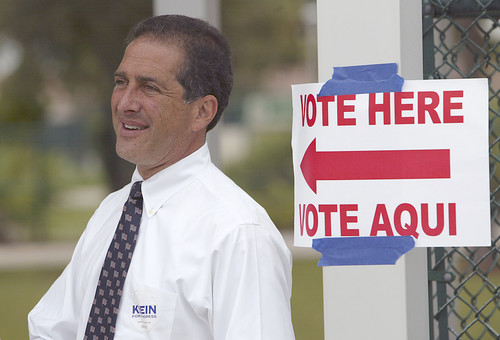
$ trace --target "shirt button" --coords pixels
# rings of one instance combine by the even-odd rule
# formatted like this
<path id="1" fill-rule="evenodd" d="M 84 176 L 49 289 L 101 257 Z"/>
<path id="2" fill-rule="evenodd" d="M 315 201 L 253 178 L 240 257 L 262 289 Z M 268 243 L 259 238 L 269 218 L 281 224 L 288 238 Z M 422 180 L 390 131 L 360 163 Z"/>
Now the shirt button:
<path id="1" fill-rule="evenodd" d="M 148 215 L 152 215 L 156 212 L 152 209 L 150 209 L 147 211 Z"/>

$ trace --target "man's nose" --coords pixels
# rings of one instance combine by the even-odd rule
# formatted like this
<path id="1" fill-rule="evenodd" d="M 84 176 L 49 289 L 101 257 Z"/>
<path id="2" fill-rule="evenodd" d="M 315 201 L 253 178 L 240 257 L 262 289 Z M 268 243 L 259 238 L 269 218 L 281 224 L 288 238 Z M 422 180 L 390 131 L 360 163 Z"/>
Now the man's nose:
<path id="1" fill-rule="evenodd" d="M 136 112 L 140 111 L 141 107 L 138 90 L 137 90 L 130 86 L 124 89 L 119 91 L 117 108 L 119 112 L 127 113 L 130 112 Z"/>

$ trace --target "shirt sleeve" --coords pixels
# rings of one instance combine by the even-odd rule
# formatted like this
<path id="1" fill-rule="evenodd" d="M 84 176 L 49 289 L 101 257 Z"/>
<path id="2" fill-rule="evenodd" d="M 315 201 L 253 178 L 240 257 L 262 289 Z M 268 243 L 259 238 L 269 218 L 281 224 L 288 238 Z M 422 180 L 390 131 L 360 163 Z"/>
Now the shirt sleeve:
<path id="1" fill-rule="evenodd" d="M 78 266 L 78 254 L 80 250 L 83 237 L 83 235 L 74 251 L 72 259 L 59 277 L 53 284 L 38 303 L 28 315 L 28 322 L 29 336 L 30 340 L 59 340 L 76 339 L 78 327 L 78 316 L 82 302 L 82 294 L 78 292 L 81 283 L 75 274 Z"/>
<path id="2" fill-rule="evenodd" d="M 291 256 L 277 230 L 270 231 L 259 225 L 241 225 L 223 240 L 216 254 L 213 269 L 213 309 L 212 313 L 214 340 L 291 340 L 295 338 L 291 319 L 290 299 L 291 295 Z"/>
<path id="3" fill-rule="evenodd" d="M 70 294 L 71 287 L 68 284 L 68 272 L 72 270 L 68 266 L 60 277 L 54 283 L 48 291 L 34 308 L 28 315 L 28 321 L 29 335 L 31 340 L 48 339 L 54 340 L 76 338 L 76 326 L 73 314 L 71 308 L 68 304 L 69 299 L 64 297 Z"/>

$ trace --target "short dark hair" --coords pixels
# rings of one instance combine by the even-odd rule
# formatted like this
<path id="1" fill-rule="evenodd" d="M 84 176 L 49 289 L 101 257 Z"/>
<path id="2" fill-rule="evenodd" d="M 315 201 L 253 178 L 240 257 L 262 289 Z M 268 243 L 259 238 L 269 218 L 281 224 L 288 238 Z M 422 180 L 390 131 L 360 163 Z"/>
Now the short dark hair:
<path id="1" fill-rule="evenodd" d="M 184 101 L 191 102 L 206 95 L 214 95 L 218 102 L 218 109 L 216 115 L 207 127 L 207 131 L 213 128 L 218 123 L 223 111 L 227 106 L 233 82 L 233 75 L 231 65 L 231 55 L 229 45 L 225 37 L 214 27 L 202 20 L 180 15 L 162 15 L 143 20 L 131 30 L 126 39 L 127 45 L 137 38 L 144 36 L 150 36 L 154 39 L 172 43 L 183 50 L 186 58 L 177 75 L 177 80 L 185 89 Z"/>

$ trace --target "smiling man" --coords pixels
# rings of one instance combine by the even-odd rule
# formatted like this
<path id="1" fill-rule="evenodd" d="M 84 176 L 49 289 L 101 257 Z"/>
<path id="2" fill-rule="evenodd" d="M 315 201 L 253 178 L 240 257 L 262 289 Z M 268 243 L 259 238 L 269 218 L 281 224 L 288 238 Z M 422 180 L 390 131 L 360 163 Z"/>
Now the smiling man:
<path id="1" fill-rule="evenodd" d="M 174 15 L 154 17 L 146 20 L 131 30 L 123 58 L 114 75 L 115 85 L 111 100 L 113 126 L 116 134 L 116 150 L 119 156 L 135 164 L 136 168 L 130 184 L 107 197 L 95 212 L 77 245 L 70 264 L 28 316 L 31 339 L 93 339 L 260 340 L 294 340 L 290 311 L 291 281 L 291 256 L 281 236 L 264 210 L 211 163 L 205 134 L 216 125 L 227 103 L 232 84 L 229 48 L 225 39 L 217 30 L 201 20 Z"/>

